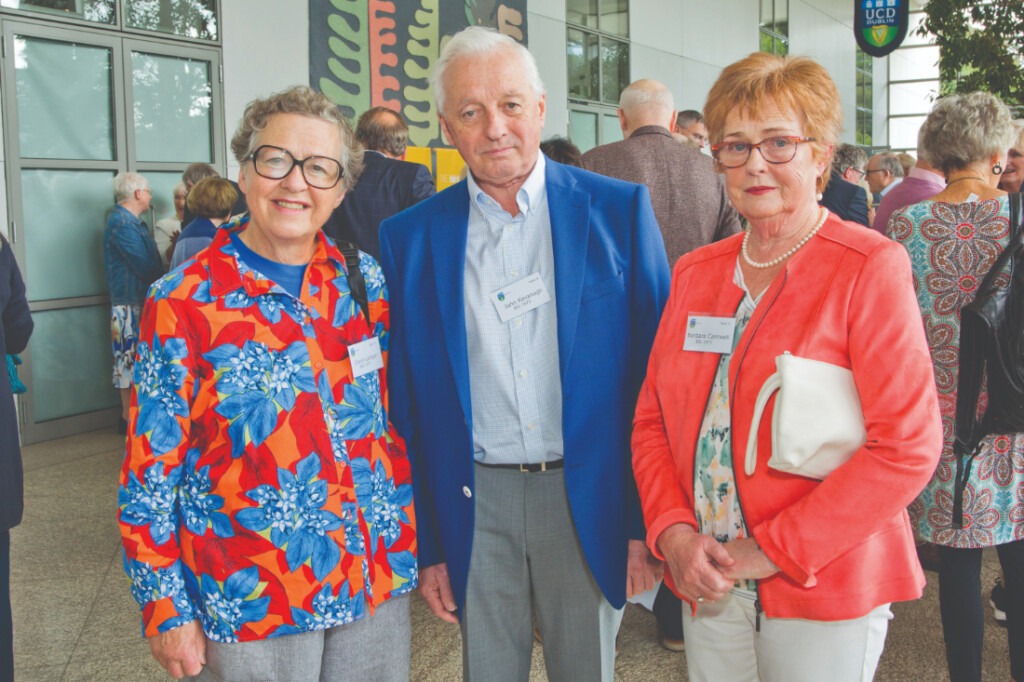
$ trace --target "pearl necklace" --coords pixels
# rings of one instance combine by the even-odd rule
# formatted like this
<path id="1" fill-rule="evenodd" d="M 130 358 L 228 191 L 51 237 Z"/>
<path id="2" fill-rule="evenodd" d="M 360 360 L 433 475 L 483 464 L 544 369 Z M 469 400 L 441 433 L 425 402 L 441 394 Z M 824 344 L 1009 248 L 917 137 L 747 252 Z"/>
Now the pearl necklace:
<path id="1" fill-rule="evenodd" d="M 775 266 L 781 263 L 793 255 L 803 246 L 819 231 L 829 214 L 828 209 L 822 208 L 820 217 L 816 224 L 799 242 L 783 254 L 767 262 L 759 262 L 755 261 L 749 256 L 748 249 L 748 243 L 751 232 L 748 230 L 743 239 L 741 247 L 741 253 L 745 262 L 752 267 L 758 269 L 767 269 Z"/>

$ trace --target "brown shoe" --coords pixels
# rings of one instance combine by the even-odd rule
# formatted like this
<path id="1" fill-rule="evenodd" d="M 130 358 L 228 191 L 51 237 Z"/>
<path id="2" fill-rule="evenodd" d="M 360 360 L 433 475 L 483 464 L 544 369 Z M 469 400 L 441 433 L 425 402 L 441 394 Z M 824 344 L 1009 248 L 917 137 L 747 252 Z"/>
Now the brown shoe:
<path id="1" fill-rule="evenodd" d="M 681 652 L 685 651 L 685 639 L 677 639 L 662 635 L 659 639 L 662 646 L 666 649 L 673 652 Z"/>

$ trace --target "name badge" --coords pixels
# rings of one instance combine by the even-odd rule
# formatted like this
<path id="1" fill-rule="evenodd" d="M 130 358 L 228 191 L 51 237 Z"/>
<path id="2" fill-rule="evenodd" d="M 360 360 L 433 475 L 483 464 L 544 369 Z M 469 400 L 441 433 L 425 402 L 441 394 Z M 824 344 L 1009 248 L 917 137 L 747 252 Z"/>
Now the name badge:
<path id="1" fill-rule="evenodd" d="M 735 327 L 735 319 L 731 317 L 718 317 L 698 315 L 689 315 L 687 319 L 686 334 L 683 349 L 689 351 L 706 352 L 724 354 L 728 354 L 732 352 Z"/>
<path id="2" fill-rule="evenodd" d="M 382 369 L 384 365 L 378 336 L 374 336 L 364 341 L 348 346 L 349 357 L 354 377 L 357 378 L 369 373 Z"/>
<path id="3" fill-rule="evenodd" d="M 534 273 L 491 294 L 491 299 L 502 322 L 507 322 L 550 302 L 551 298 L 547 289 L 539 273 Z"/>

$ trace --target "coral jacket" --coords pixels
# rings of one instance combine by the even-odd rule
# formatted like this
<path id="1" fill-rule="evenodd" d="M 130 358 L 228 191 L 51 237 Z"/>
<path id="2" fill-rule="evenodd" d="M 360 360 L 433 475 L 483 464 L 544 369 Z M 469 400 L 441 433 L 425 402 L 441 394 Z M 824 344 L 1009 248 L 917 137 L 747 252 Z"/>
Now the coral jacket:
<path id="1" fill-rule="evenodd" d="M 908 255 L 898 245 L 873 232 L 830 216 L 816 236 L 794 256 L 765 292 L 736 347 L 729 369 L 734 469 L 739 498 L 748 529 L 780 572 L 758 583 L 760 606 L 768 616 L 829 620 L 858 618 L 881 604 L 920 597 L 924 582 L 905 508 L 932 477 L 942 446 L 942 429 L 929 352 L 913 289 Z M 685 523 L 696 529 L 694 506 L 694 451 L 719 355 L 682 350 L 688 313 L 732 317 L 744 293 L 732 282 L 742 236 L 738 235 L 683 256 L 674 269 L 670 297 L 658 331 L 636 413 L 633 438 L 634 468 L 648 531 L 647 542 L 658 557 L 657 538 L 670 524 Z M 764 381 L 775 371 L 774 358 L 785 351 L 851 368 L 862 402 L 868 442 L 823 482 L 769 469 L 772 400 L 757 434 L 759 458 L 753 476 L 745 475 L 743 463 L 755 399 Z"/>

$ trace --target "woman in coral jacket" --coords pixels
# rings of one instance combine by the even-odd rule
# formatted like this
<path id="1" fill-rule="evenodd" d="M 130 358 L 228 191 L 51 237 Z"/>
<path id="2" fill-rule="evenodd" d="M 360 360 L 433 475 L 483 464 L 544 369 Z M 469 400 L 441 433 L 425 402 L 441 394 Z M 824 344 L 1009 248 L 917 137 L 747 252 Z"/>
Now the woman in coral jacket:
<path id="1" fill-rule="evenodd" d="M 633 440 L 634 466 L 652 551 L 666 561 L 666 577 L 677 594 L 692 605 L 683 615 L 690 680 L 871 680 L 883 647 L 892 602 L 919 598 L 924 582 L 905 508 L 930 479 L 943 441 L 930 360 L 905 252 L 881 235 L 835 218 L 817 205 L 842 121 L 838 91 L 826 71 L 812 60 L 756 53 L 725 69 L 709 94 L 705 115 L 719 169 L 724 172 L 731 201 L 751 225 L 747 232 L 690 253 L 679 260 L 638 403 Z M 851 369 L 862 406 L 867 441 L 822 481 L 769 468 L 772 443 L 772 400 L 756 433 L 750 433 L 755 401 L 779 355 L 787 352 Z M 742 455 L 750 437 L 757 438 L 759 454 L 752 475 L 746 474 Z"/>

